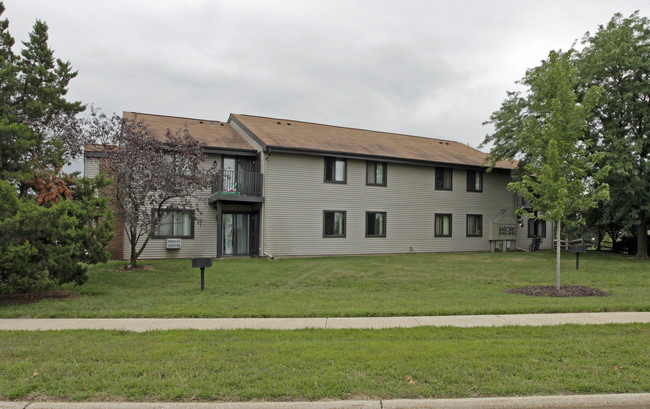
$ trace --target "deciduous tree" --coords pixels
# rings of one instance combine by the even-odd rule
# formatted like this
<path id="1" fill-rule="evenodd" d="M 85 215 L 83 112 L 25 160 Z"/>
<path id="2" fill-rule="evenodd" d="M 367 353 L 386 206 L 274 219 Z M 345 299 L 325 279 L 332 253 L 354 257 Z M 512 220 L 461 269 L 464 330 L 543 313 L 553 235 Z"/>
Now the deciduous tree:
<path id="1" fill-rule="evenodd" d="M 96 112 L 88 129 L 101 140 L 106 157 L 104 161 L 107 172 L 113 181 L 113 206 L 117 218 L 123 225 L 129 245 L 129 268 L 137 268 L 137 260 L 162 222 L 166 213 L 181 210 L 193 210 L 197 222 L 201 223 L 199 202 L 207 200 L 206 194 L 215 182 L 218 173 L 215 166 L 207 164 L 202 145 L 186 130 L 168 130 L 164 139 L 157 138 L 150 133 L 147 124 L 136 117 L 130 118 L 121 118 L 115 115 L 109 119 L 100 112 Z"/>
<path id="2" fill-rule="evenodd" d="M 595 148 L 603 153 L 605 161 L 612 169 L 608 177 L 611 191 L 611 200 L 607 205 L 612 211 L 613 218 L 624 222 L 624 228 L 634 227 L 637 233 L 637 258 L 647 259 L 647 232 L 650 220 L 650 20 L 637 12 L 626 18 L 617 13 L 606 26 L 602 26 L 593 34 L 587 33 L 583 40 L 584 47 L 579 56 L 580 90 L 595 86 L 604 90 L 601 102 L 596 108 L 590 132 Z"/>
<path id="3" fill-rule="evenodd" d="M 509 184 L 508 189 L 520 195 L 531 203 L 533 211 L 539 212 L 539 218 L 554 222 L 557 241 L 556 287 L 560 289 L 560 248 L 559 243 L 562 224 L 575 220 L 574 215 L 579 211 L 589 209 L 608 197 L 608 186 L 600 182 L 606 174 L 606 168 L 595 171 L 599 155 L 590 150 L 589 141 L 585 139 L 589 117 L 601 93 L 599 87 L 591 87 L 579 101 L 574 91 L 577 78 L 577 71 L 574 65 L 573 52 L 553 52 L 541 65 L 528 71 L 521 82 L 527 89 L 526 94 L 510 93 L 500 110 L 494 113 L 489 122 L 495 126 L 495 132 L 487 136 L 483 144 L 494 143 L 495 147 L 490 156 L 494 161 L 508 157 L 521 159 L 519 170 L 520 179 Z"/>

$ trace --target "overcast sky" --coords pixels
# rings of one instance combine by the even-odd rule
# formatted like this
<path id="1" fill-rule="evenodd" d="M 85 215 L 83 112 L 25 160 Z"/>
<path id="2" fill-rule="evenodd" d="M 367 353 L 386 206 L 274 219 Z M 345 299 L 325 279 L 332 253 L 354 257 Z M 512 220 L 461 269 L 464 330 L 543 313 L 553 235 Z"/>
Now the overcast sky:
<path id="1" fill-rule="evenodd" d="M 35 19 L 43 20 L 49 25 L 50 45 L 58 58 L 70 61 L 79 74 L 70 84 L 69 98 L 102 107 L 107 112 L 131 111 L 225 121 L 231 112 L 457 140 L 477 148 L 489 130 L 481 124 L 499 107 L 508 90 L 516 89 L 514 82 L 523 76 L 526 69 L 537 65 L 553 49 L 567 49 L 587 31 L 596 31 L 599 24 L 606 24 L 617 11 L 627 17 L 637 9 L 645 16 L 650 15 L 650 0 L 543 0 L 351 1 L 268 1 L 56 0 L 4 0 L 10 31 L 19 44 L 27 38 Z"/>

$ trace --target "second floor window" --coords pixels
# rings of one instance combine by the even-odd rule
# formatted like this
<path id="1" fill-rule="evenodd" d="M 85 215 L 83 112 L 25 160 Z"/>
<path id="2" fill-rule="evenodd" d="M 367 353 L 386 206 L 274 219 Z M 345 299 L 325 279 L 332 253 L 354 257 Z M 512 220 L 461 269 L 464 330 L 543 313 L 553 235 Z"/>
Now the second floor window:
<path id="1" fill-rule="evenodd" d="M 370 185 L 387 186 L 387 162 L 381 162 L 367 161 L 367 177 L 366 184 Z"/>
<path id="2" fill-rule="evenodd" d="M 347 163 L 345 159 L 337 158 L 325 157 L 325 176 L 324 178 L 325 182 L 336 183 L 346 183 L 347 178 L 346 171 Z"/>
<path id="3" fill-rule="evenodd" d="M 452 190 L 452 177 L 453 173 L 451 168 L 447 168 L 435 167 L 435 190 Z"/>
<path id="4" fill-rule="evenodd" d="M 478 171 L 474 171 L 468 170 L 467 173 L 467 192 L 482 192 L 483 188 L 483 176 L 482 172 Z"/>

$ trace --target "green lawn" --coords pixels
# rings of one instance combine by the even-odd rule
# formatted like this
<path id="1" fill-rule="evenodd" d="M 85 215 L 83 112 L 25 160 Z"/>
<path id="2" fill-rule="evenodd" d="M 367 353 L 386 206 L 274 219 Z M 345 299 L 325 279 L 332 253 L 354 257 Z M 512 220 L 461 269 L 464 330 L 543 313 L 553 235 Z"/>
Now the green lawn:
<path id="1" fill-rule="evenodd" d="M 555 281 L 555 255 L 551 251 L 535 253 L 469 253 L 287 259 L 272 261 L 265 259 L 232 259 L 216 260 L 213 267 L 206 270 L 206 291 L 200 292 L 200 270 L 191 268 L 190 260 L 147 261 L 142 263 L 154 268 L 132 272 L 119 271 L 124 263 L 112 263 L 91 267 L 87 284 L 81 287 L 66 287 L 62 289 L 80 293 L 82 298 L 60 300 L 52 299 L 30 304 L 6 303 L 0 306 L 0 317 L 283 317 L 384 316 L 603 311 L 650 311 L 650 263 L 615 254 L 591 252 L 581 256 L 579 271 L 575 270 L 575 255 L 568 253 L 563 254 L 562 283 L 595 287 L 612 293 L 607 297 L 561 298 L 535 297 L 502 293 L 505 289 L 533 285 L 552 285 Z"/>
<path id="2" fill-rule="evenodd" d="M 648 392 L 650 387 L 650 324 L 637 325 L 477 328 L 422 328 L 377 330 L 217 331 L 157 331 L 142 333 L 103 331 L 0 332 L 0 399 L 59 400 L 141 400 L 149 401 L 200 400 L 287 400 L 463 397 Z"/>

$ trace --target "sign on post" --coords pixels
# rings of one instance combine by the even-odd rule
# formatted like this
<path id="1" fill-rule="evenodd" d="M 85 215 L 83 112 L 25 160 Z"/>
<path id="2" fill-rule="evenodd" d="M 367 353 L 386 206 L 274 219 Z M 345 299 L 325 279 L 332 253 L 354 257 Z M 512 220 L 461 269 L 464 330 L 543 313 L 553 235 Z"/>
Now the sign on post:
<path id="1" fill-rule="evenodd" d="M 204 271 L 206 267 L 211 267 L 213 262 L 212 258 L 193 258 L 192 261 L 192 267 L 195 268 L 200 268 L 201 272 L 201 291 L 204 291 Z"/>
<path id="2" fill-rule="evenodd" d="M 587 249 L 587 245 L 581 244 L 577 245 L 572 245 L 570 246 L 570 250 L 571 252 L 576 254 L 576 268 L 578 271 L 579 267 L 579 257 L 580 253 L 584 253 Z"/>

